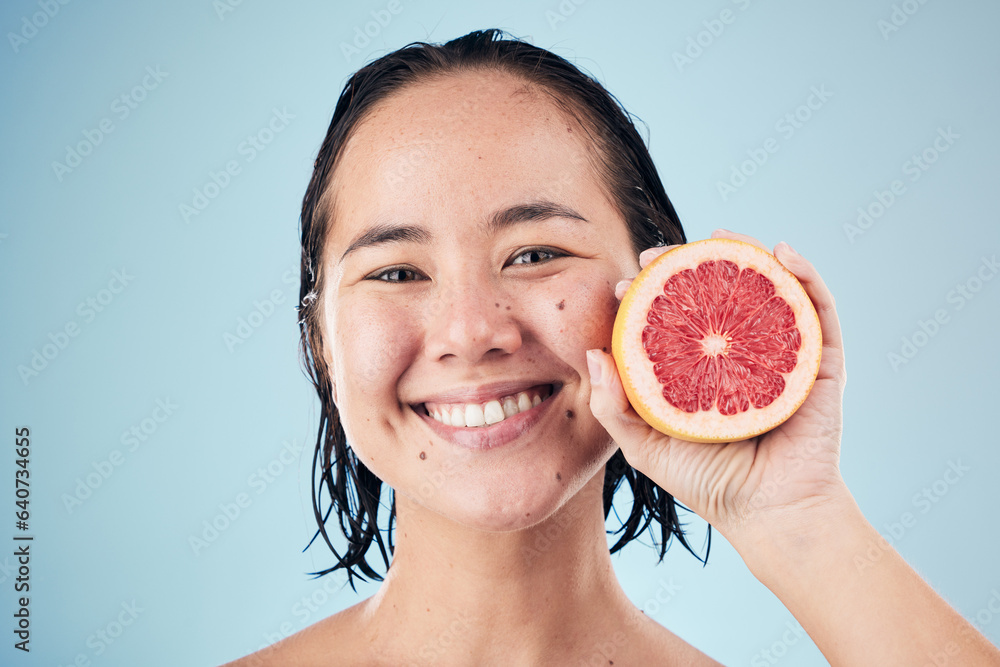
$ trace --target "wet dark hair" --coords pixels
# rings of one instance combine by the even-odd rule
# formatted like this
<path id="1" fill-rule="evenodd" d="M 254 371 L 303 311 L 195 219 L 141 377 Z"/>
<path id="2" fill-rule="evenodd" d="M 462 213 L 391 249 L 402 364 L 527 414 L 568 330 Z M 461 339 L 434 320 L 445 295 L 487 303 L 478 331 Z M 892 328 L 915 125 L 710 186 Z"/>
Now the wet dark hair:
<path id="1" fill-rule="evenodd" d="M 625 220 L 636 253 L 648 247 L 686 243 L 685 235 L 648 152 L 629 115 L 606 88 L 563 58 L 494 29 L 470 33 L 441 45 L 415 42 L 369 63 L 352 75 L 341 93 L 302 204 L 301 221 L 300 352 L 305 371 L 320 397 L 321 414 L 313 461 L 313 508 L 318 528 L 308 546 L 321 536 L 335 556 L 336 564 L 312 574 L 319 576 L 344 568 L 353 589 L 355 577 L 382 580 L 365 558 L 372 544 L 376 543 L 387 570 L 393 550 L 392 534 L 395 517 L 395 491 L 392 496 L 387 527 L 381 530 L 378 525 L 382 481 L 357 458 L 346 438 L 333 397 L 330 372 L 325 362 L 321 298 L 324 285 L 323 256 L 332 215 L 329 185 L 339 157 L 353 130 L 383 101 L 404 88 L 435 77 L 467 71 L 491 71 L 509 74 L 525 82 L 528 88 L 546 92 L 562 111 L 578 121 L 596 148 L 592 157 L 611 195 L 612 203 Z M 606 465 L 603 498 L 605 520 L 611 511 L 613 496 L 624 480 L 632 490 L 632 510 L 612 535 L 621 535 L 610 551 L 616 552 L 656 523 L 659 527 L 658 554 L 661 562 L 672 536 L 705 564 L 712 543 L 709 525 L 705 558 L 698 557 L 685 538 L 674 498 L 627 462 L 619 448 Z M 327 521 L 334 510 L 348 546 L 342 554 L 334 547 L 327 530 Z"/>

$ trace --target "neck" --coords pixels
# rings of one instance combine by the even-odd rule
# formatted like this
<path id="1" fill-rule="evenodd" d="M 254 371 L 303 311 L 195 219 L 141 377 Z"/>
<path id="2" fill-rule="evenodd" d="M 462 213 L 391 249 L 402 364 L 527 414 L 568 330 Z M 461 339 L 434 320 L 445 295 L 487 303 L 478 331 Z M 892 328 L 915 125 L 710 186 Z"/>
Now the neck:
<path id="1" fill-rule="evenodd" d="M 365 614 L 372 623 L 377 635 L 408 646 L 407 652 L 422 658 L 441 658 L 451 653 L 488 661 L 504 655 L 512 663 L 534 663 L 556 654 L 565 658 L 574 651 L 587 651 L 603 631 L 607 637 L 639 613 L 622 591 L 613 570 L 607 546 L 602 501 L 603 470 L 551 517 L 529 529 L 501 533 L 485 532 L 465 528 L 397 496 L 398 542 L 387 577 L 376 595 L 366 602 Z"/>

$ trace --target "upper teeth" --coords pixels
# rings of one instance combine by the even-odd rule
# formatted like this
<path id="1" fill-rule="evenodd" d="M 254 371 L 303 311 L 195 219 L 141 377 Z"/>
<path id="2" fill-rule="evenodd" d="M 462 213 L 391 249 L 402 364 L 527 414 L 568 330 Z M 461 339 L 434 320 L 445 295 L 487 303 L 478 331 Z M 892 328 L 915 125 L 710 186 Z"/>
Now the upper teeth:
<path id="1" fill-rule="evenodd" d="M 543 393 L 547 396 L 548 390 L 533 389 L 528 391 L 480 403 L 451 404 L 425 403 L 425 407 L 429 415 L 436 420 L 447 425 L 462 427 L 477 427 L 495 424 L 507 418 L 537 406 L 543 401 Z"/>

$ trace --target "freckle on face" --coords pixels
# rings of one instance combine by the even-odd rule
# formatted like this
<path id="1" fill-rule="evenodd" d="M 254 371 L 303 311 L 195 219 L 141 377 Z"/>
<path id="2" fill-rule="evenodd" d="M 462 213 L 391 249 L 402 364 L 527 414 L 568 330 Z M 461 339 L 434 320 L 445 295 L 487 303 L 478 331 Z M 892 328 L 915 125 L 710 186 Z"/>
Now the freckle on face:
<path id="1" fill-rule="evenodd" d="M 612 318 L 604 316 L 618 304 L 613 287 L 632 265 L 623 249 L 628 241 L 624 222 L 595 194 L 602 184 L 579 167 L 586 165 L 579 143 L 537 121 L 537 110 L 530 111 L 532 134 L 518 135 L 520 145 L 508 139 L 518 127 L 488 115 L 482 132 L 476 122 L 438 127 L 439 104 L 455 106 L 455 100 L 472 95 L 485 101 L 496 97 L 494 81 L 487 86 L 476 77 L 435 81 L 433 95 L 406 93 L 390 100 L 355 136 L 355 171 L 342 171 L 338 184 L 345 224 L 336 240 L 343 248 L 364 229 L 362 222 L 384 212 L 391 218 L 410 213 L 432 231 L 439 244 L 430 247 L 430 254 L 414 253 L 427 260 L 427 268 L 448 267 L 452 243 L 462 244 L 464 232 L 480 229 L 476 220 L 515 198 L 552 192 L 584 212 L 602 236 L 590 232 L 579 239 L 583 253 L 571 253 L 571 259 L 559 260 L 566 266 L 565 281 L 560 273 L 529 291 L 483 291 L 480 313 L 491 319 L 487 298 L 505 299 L 494 303 L 496 319 L 520 328 L 526 343 L 516 353 L 500 359 L 498 354 L 483 362 L 483 382 L 535 373 L 558 376 L 566 388 L 549 424 L 558 436 L 544 439 L 530 454 L 507 454 L 503 471 L 482 466 L 466 466 L 445 491 L 418 501 L 449 516 L 498 525 L 493 498 L 503 495 L 511 500 L 501 515 L 504 523 L 525 522 L 523 517 L 542 517 L 550 507 L 547 504 L 574 485 L 561 485 L 561 467 L 567 467 L 568 479 L 576 481 L 587 478 L 580 471 L 596 469 L 594 451 L 603 450 L 610 444 L 586 406 L 587 382 L 582 350 L 605 345 L 610 349 Z M 427 296 L 426 312 L 417 301 L 387 296 L 384 303 L 347 280 L 332 331 L 351 331 L 338 350 L 345 351 L 340 376 L 365 378 L 351 414 L 359 426 L 356 440 L 386 462 L 378 471 L 402 490 L 418 491 L 425 475 L 448 465 L 455 454 L 438 440 L 426 440 L 424 450 L 416 449 L 421 466 L 406 464 L 425 429 L 401 399 L 462 382 L 464 366 L 437 363 L 419 355 L 424 338 L 440 332 L 432 325 L 440 321 L 445 332 L 445 309 Z M 409 179 L 403 190 L 384 189 L 386 170 L 371 156 L 383 156 L 389 166 L 405 161 L 407 151 L 423 156 L 423 173 L 434 177 Z M 354 332 L 398 332 L 399 344 L 386 345 L 387 352 L 359 343 L 363 338 Z M 544 170 L 537 166 L 529 179 L 520 168 L 522 157 L 540 155 L 545 165 L 558 167 Z M 516 248 L 538 245 L 530 226 L 518 227 Z M 412 205 L 422 192 L 442 199 L 425 210 Z M 468 272 L 441 272 L 442 285 L 468 277 Z M 569 163 L 574 179 L 545 179 Z M 425 127 L 436 128 L 433 154 L 426 149 Z M 448 188 L 445 184 L 472 183 L 477 194 L 466 197 L 462 188 Z M 531 482 L 536 495 L 517 492 L 518 485 L 509 481 Z M 374 411 L 393 416 L 389 424 L 369 417 Z M 386 136 L 399 134 L 401 140 L 386 146 Z M 401 443 L 398 448 L 380 446 L 382 442 Z M 373 192 L 394 194 L 389 198 L 373 196 Z M 558 424 L 559 407 L 567 421 Z M 590 262 L 572 255 L 585 254 Z M 436 460 L 430 461 L 429 452 L 435 452 Z M 504 136 L 502 143 L 489 138 Z"/>

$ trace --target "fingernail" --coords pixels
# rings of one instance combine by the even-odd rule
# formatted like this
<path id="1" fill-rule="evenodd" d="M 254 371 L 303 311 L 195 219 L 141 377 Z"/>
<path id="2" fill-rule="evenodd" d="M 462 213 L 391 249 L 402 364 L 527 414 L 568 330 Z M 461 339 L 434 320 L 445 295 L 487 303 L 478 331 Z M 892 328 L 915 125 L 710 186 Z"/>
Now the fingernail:
<path id="1" fill-rule="evenodd" d="M 729 230 L 724 228 L 717 228 L 714 233 L 720 233 L 718 232 L 730 234 L 733 233 Z"/>
<path id="2" fill-rule="evenodd" d="M 647 248 L 640 253 L 639 256 L 640 264 L 644 261 L 651 261 L 658 254 L 659 248 Z"/>
<path id="3" fill-rule="evenodd" d="M 779 245 L 783 245 L 789 252 L 795 255 L 798 255 L 797 251 L 796 251 L 786 242 L 783 241 L 779 243 Z"/>
<path id="4" fill-rule="evenodd" d="M 602 373 L 600 361 L 597 356 L 598 350 L 587 350 L 586 354 L 587 358 L 587 363 L 590 376 L 591 385 L 597 385 L 601 383 L 602 377 Z"/>

